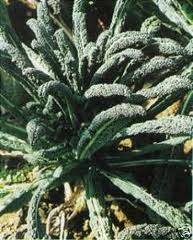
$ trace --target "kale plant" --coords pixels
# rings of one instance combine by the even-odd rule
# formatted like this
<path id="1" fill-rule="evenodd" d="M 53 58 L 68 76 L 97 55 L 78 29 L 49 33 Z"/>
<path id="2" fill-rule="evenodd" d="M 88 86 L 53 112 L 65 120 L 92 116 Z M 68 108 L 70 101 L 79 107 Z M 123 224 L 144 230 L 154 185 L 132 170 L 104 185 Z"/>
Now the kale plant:
<path id="1" fill-rule="evenodd" d="M 36 36 L 29 47 L 20 41 L 11 26 L 3 0 L 0 1 L 0 68 L 21 84 L 29 96 L 29 100 L 20 110 L 1 93 L 0 96 L 2 105 L 11 115 L 14 119 L 15 125 L 6 115 L 1 117 L 0 145 L 2 149 L 21 154 L 24 161 L 33 166 L 40 166 L 42 170 L 37 179 L 3 198 L 0 204 L 0 213 L 15 211 L 29 202 L 27 221 L 27 232 L 26 236 L 30 239 L 48 239 L 38 211 L 39 204 L 44 193 L 59 186 L 65 182 L 72 182 L 76 179 L 83 179 L 86 192 L 86 200 L 90 217 L 90 226 L 96 239 L 173 239 L 184 239 L 179 229 L 191 227 L 191 217 L 185 212 L 150 194 L 131 177 L 132 167 L 152 165 L 179 165 L 186 166 L 190 165 L 190 160 L 173 158 L 171 151 L 176 146 L 182 144 L 191 137 L 193 118 L 189 115 L 187 110 L 192 94 L 192 76 L 193 42 L 188 34 L 181 42 L 180 33 L 174 33 L 172 29 L 153 16 L 143 22 L 140 30 L 124 31 L 124 26 L 130 1 L 126 0 L 117 0 L 109 28 L 101 33 L 95 42 L 90 41 L 87 26 L 87 12 L 89 1 L 83 0 L 74 0 L 72 17 L 73 23 L 73 34 L 69 36 L 63 28 L 56 30 L 48 11 L 47 4 L 45 0 L 38 4 L 37 13 L 37 19 L 30 19 L 27 23 Z M 115 237 L 110 217 L 106 213 L 105 201 L 102 187 L 104 179 L 127 194 L 137 199 L 144 204 L 163 219 L 165 223 L 142 224 L 123 230 L 119 235 Z M 162 112 L 178 100 L 187 96 L 184 107 L 177 115 L 158 118 L 158 114 Z M 132 138 L 139 143 L 136 148 L 120 152 L 117 148 L 121 140 Z M 144 136 L 151 136 L 153 141 L 143 141 Z"/>

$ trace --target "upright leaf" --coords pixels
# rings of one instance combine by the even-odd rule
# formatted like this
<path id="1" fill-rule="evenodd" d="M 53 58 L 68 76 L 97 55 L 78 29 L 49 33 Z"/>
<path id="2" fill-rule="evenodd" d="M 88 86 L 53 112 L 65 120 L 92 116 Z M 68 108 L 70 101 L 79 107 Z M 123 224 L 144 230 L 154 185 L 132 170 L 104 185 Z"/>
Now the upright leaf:
<path id="1" fill-rule="evenodd" d="M 132 0 L 117 0 L 114 10 L 110 27 L 111 32 L 112 30 L 112 35 L 116 35 L 116 34 L 120 33 L 124 25 L 126 19 L 128 8 L 133 2 Z"/>
<path id="2" fill-rule="evenodd" d="M 75 47 L 69 38 L 66 34 L 63 29 L 60 29 L 56 31 L 54 35 L 57 41 L 58 46 L 62 54 L 65 56 L 68 51 L 70 51 L 74 58 L 76 55 L 76 51 Z"/>
<path id="3" fill-rule="evenodd" d="M 4 0 L 0 0 L 0 17 L 1 15 L 0 20 L 0 25 L 7 24 L 9 26 L 11 26 L 11 24 L 7 10 L 5 3 L 5 2 Z"/>
<path id="4" fill-rule="evenodd" d="M 40 21 L 46 30 L 48 34 L 50 34 L 52 37 L 54 33 L 54 30 L 52 20 L 49 14 L 49 12 L 46 0 L 42 0 L 38 5 L 37 10 L 37 17 L 38 21 Z"/>
<path id="5" fill-rule="evenodd" d="M 84 49 L 88 43 L 87 23 L 86 20 L 86 12 L 88 5 L 88 1 L 84 0 L 75 0 L 74 3 L 73 8 L 73 12 L 72 16 L 73 20 L 73 26 L 75 42 L 79 53 L 79 57 L 80 59 L 84 52 Z"/>

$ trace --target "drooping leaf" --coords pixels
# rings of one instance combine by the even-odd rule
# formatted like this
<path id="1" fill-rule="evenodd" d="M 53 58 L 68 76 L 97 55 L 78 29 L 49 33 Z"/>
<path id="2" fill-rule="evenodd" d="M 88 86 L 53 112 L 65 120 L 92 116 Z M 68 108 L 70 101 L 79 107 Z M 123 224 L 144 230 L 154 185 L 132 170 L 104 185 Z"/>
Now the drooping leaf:
<path id="1" fill-rule="evenodd" d="M 47 181 L 43 181 L 34 192 L 29 204 L 28 214 L 27 219 L 27 231 L 26 236 L 31 239 L 41 239 L 44 237 L 45 233 L 45 231 L 41 222 L 39 214 L 39 204 L 42 197 L 45 192 L 46 188 L 48 187 L 48 183 Z"/>
<path id="2" fill-rule="evenodd" d="M 20 139 L 10 134 L 2 132 L 1 130 L 0 133 L 0 148 L 3 149 L 17 151 L 26 152 L 30 152 L 31 150 L 30 146 L 27 143 Z"/>
<path id="3" fill-rule="evenodd" d="M 141 187 L 140 187 L 136 184 L 133 183 L 129 178 L 125 176 L 115 175 L 108 173 L 104 172 L 106 173 L 103 173 L 113 184 L 119 188 L 124 192 L 131 195 L 137 199 L 138 199 L 155 212 L 170 223 L 174 228 L 180 228 L 185 225 L 189 224 L 190 226 L 191 221 L 186 215 L 176 208 L 175 208 L 171 206 L 167 203 L 163 201 L 159 200 L 158 200 L 148 193 Z"/>
<path id="4" fill-rule="evenodd" d="M 29 47 L 23 43 L 22 45 L 28 57 L 32 63 L 34 67 L 38 70 L 42 71 L 43 72 L 51 77 L 56 80 L 55 77 L 56 77 L 52 69 L 42 57 L 40 54 L 38 54 Z"/>
<path id="5" fill-rule="evenodd" d="M 105 54 L 106 46 L 107 43 L 109 38 L 110 38 L 111 33 L 110 30 L 106 30 L 102 32 L 98 37 L 96 43 L 96 47 L 97 45 L 100 49 L 100 57 L 101 61 L 102 61 Z"/>
<path id="6" fill-rule="evenodd" d="M 104 160 L 107 164 L 108 166 L 116 168 L 123 168 L 145 166 L 167 165 L 182 166 L 188 166 L 192 163 L 188 160 L 180 159 L 152 159 L 134 160 L 128 159 L 125 157 L 115 157 L 111 159 L 111 157 L 107 158 L 109 159 L 104 158 Z M 108 161 L 108 162 L 106 161 L 107 159 Z"/>
<path id="7" fill-rule="evenodd" d="M 193 54 L 193 37 L 189 42 L 185 48 L 186 54 L 187 56 L 191 56 L 192 58 Z"/>
<path id="8" fill-rule="evenodd" d="M 122 138 L 130 136 L 134 136 L 140 134 L 156 134 L 177 135 L 183 134 L 187 135 L 191 135 L 193 121 L 192 117 L 180 115 L 176 115 L 178 116 L 169 117 L 165 117 L 155 120 L 151 120 L 141 123 L 134 124 L 130 127 L 124 129 L 115 136 L 115 139 Z"/>
<path id="9" fill-rule="evenodd" d="M 46 149 L 41 149 L 37 151 L 33 151 L 32 153 L 24 154 L 23 157 L 26 161 L 35 166 L 36 165 L 48 165 L 51 163 L 55 163 L 59 161 L 71 159 L 75 160 L 74 159 L 75 157 L 66 150 L 65 145 L 66 144 L 59 144 Z"/>
<path id="10" fill-rule="evenodd" d="M 142 95 L 145 99 L 158 97 L 160 98 L 164 97 L 168 95 L 179 93 L 182 94 L 186 92 L 192 88 L 192 83 L 191 79 L 183 77 L 179 75 L 174 75 L 172 76 L 167 78 L 163 81 L 161 82 L 157 85 L 150 88 L 146 89 L 145 88 L 137 92 L 137 94 Z"/>
<path id="11" fill-rule="evenodd" d="M 106 77 L 107 78 L 112 78 L 110 79 L 112 83 L 112 81 L 118 75 L 120 70 L 124 68 L 128 62 L 134 59 L 139 60 L 144 59 L 144 56 L 141 50 L 135 49 L 128 49 L 114 55 L 105 61 L 105 63 L 96 71 L 91 80 L 90 86 L 91 85 L 96 84 L 101 82 L 103 81 L 107 81 Z"/>
<path id="12" fill-rule="evenodd" d="M 90 99 L 100 97 L 107 98 L 113 96 L 121 96 L 127 98 L 129 98 L 131 95 L 131 91 L 127 86 L 120 84 L 95 84 L 97 85 L 92 85 L 84 94 L 84 95 L 86 99 Z"/>
<path id="13" fill-rule="evenodd" d="M 187 136 L 182 136 L 178 137 L 173 137 L 169 139 L 156 143 L 150 144 L 143 147 L 138 150 L 135 151 L 135 150 L 131 152 L 131 156 L 139 156 L 144 155 L 144 154 L 153 152 L 158 151 L 162 151 L 166 150 L 183 143 L 184 142 L 190 137 Z"/>
<path id="14" fill-rule="evenodd" d="M 10 55 L 4 51 L 0 50 L 0 57 L 1 59 L 0 64 L 0 68 L 4 71 L 6 72 L 14 78 L 26 91 L 34 100 L 37 100 L 37 95 L 31 83 L 27 80 L 25 76 L 23 76 L 21 71 L 17 66 L 12 63 L 12 60 Z"/>
<path id="15" fill-rule="evenodd" d="M 86 131 L 82 135 L 78 145 L 78 159 L 83 160 L 81 159 L 89 158 L 92 154 L 111 141 L 111 140 L 118 131 L 128 124 L 134 119 L 141 116 L 142 118 L 145 114 L 144 110 L 141 106 L 129 104 L 124 104 L 124 103 L 115 106 L 98 114 L 92 121 L 90 125 Z"/>
<path id="16" fill-rule="evenodd" d="M 24 128 L 12 123 L 12 122 L 4 120 L 3 118 L 0 118 L 0 123 L 1 131 L 2 131 L 22 139 L 25 140 L 26 140 L 27 134 L 25 128 Z"/>
<path id="17" fill-rule="evenodd" d="M 30 120 L 26 126 L 26 130 L 28 137 L 28 141 L 31 146 L 35 149 L 39 149 L 43 148 L 48 145 L 48 141 L 47 137 L 50 132 L 50 131 L 49 127 L 45 125 L 45 124 L 41 119 L 37 118 Z"/>
<path id="18" fill-rule="evenodd" d="M 45 230 L 41 222 L 41 220 L 39 214 L 39 206 L 41 199 L 45 193 L 47 191 L 51 189 L 52 188 L 57 186 L 57 179 L 61 177 L 63 170 L 62 166 L 55 169 L 53 172 L 53 176 L 44 180 L 42 180 L 39 184 L 37 188 L 34 192 L 29 204 L 29 206 L 27 218 L 27 231 L 26 236 L 31 239 L 42 239 L 46 234 L 45 235 Z"/>
<path id="19" fill-rule="evenodd" d="M 72 92 L 69 87 L 65 85 L 65 84 L 58 81 L 50 81 L 46 83 L 41 85 L 38 89 L 38 93 L 40 97 L 48 97 L 48 95 L 52 95 L 55 96 L 57 95 L 64 98 L 66 97 L 73 104 L 75 104 L 75 98 L 72 93 Z"/>
<path id="20" fill-rule="evenodd" d="M 148 33 L 154 36 L 155 36 L 159 35 L 161 28 L 161 20 L 159 19 L 155 16 L 152 16 L 148 18 L 142 23 L 140 31 L 144 33 Z"/>
<path id="21" fill-rule="evenodd" d="M 181 239 L 179 232 L 174 228 L 157 224 L 140 224 L 142 225 L 138 225 L 131 227 L 126 228 L 119 233 L 118 235 L 118 239 L 121 240 L 140 239 L 154 239 L 163 240 L 161 239 L 168 240 L 172 240 Z"/>
<path id="22" fill-rule="evenodd" d="M 153 54 L 151 53 L 158 55 L 168 56 L 173 55 L 187 55 L 187 52 L 185 48 L 181 46 L 178 42 L 172 39 L 168 38 L 153 38 L 154 42 L 148 46 L 147 46 L 143 48 L 143 52 L 145 52 L 148 54 Z"/>
<path id="23" fill-rule="evenodd" d="M 121 33 L 120 33 L 116 35 L 109 39 L 109 40 L 106 45 L 106 46 L 108 50 L 115 42 L 119 42 L 121 40 L 119 39 L 129 38 L 133 39 L 135 38 L 137 39 L 143 37 L 146 39 L 151 39 L 152 37 L 153 36 L 147 33 L 143 33 L 139 31 L 126 31 Z"/>
<path id="24" fill-rule="evenodd" d="M 25 121 L 26 120 L 25 113 L 25 112 L 20 109 L 16 109 L 19 108 L 15 105 L 6 97 L 0 92 L 0 102 L 2 107 L 3 107 L 13 115 L 13 116 L 22 121 Z"/>
<path id="25" fill-rule="evenodd" d="M 0 45 L 0 50 L 5 52 L 9 54 L 12 60 L 12 62 L 15 62 L 16 66 L 23 71 L 26 67 L 32 67 L 32 65 L 30 61 L 27 57 L 28 56 L 24 54 L 24 50 L 22 53 L 21 50 L 8 43 L 4 42 L 3 41 Z"/>
<path id="26" fill-rule="evenodd" d="M 43 47 L 47 48 L 47 52 L 48 50 L 51 54 L 53 51 L 53 49 L 56 49 L 56 44 L 57 43 L 53 42 L 52 35 L 50 36 L 43 25 L 37 19 L 31 18 L 31 19 L 27 21 L 27 24 L 31 29 L 34 33 L 39 44 Z"/>
<path id="27" fill-rule="evenodd" d="M 27 77 L 34 85 L 37 88 L 42 84 L 46 82 L 53 81 L 53 79 L 48 75 L 41 71 L 34 68 L 27 68 L 23 71 L 23 75 Z"/>
<path id="28" fill-rule="evenodd" d="M 148 61 L 143 64 L 142 65 L 142 66 L 132 72 L 128 75 L 128 79 L 127 82 L 131 82 L 136 84 L 137 86 L 138 84 L 142 85 L 147 78 L 151 80 L 152 79 L 159 79 L 164 77 L 168 75 L 169 74 L 173 74 L 178 71 L 180 67 L 181 67 L 185 60 L 186 59 L 181 56 L 172 56 L 165 58 L 167 57 L 161 56 L 155 56 Z"/>
<path id="29" fill-rule="evenodd" d="M 32 196 L 32 193 L 35 187 L 33 184 L 26 184 L 19 189 L 18 187 L 17 190 L 7 195 L 2 199 L 1 198 L 0 205 L 0 214 L 4 214 L 2 213 L 17 211 L 23 204 L 28 203 Z"/>
<path id="30" fill-rule="evenodd" d="M 152 42 L 152 38 L 149 35 L 141 33 L 141 34 L 121 38 L 116 41 L 115 40 L 111 46 L 110 46 L 106 52 L 106 53 L 105 57 L 107 58 L 111 56 L 116 53 L 120 52 L 129 48 L 134 48 L 134 46 L 137 50 L 139 47 L 139 49 L 150 44 Z"/>
<path id="31" fill-rule="evenodd" d="M 112 228 L 110 219 L 107 215 L 105 205 L 103 192 L 101 188 L 99 179 L 96 173 L 93 172 L 95 171 L 91 169 L 88 174 L 85 178 L 86 198 L 87 205 L 89 210 L 90 224 L 93 234 L 96 238 L 97 239 L 101 239 L 108 240 L 113 238 Z"/>
<path id="32" fill-rule="evenodd" d="M 170 108 L 170 106 L 172 106 L 180 98 L 184 95 L 184 94 L 183 90 L 181 93 L 180 91 L 170 95 L 166 95 L 165 97 L 159 98 L 152 105 L 148 106 L 147 107 L 147 111 L 149 118 L 155 117 L 156 115 L 161 116 L 162 112 L 164 113 L 165 110 L 165 114 Z"/>
<path id="33" fill-rule="evenodd" d="M 1 64 L 1 69 L 2 69 L 12 76 L 15 80 L 19 82 L 30 95 L 33 96 L 33 92 L 32 87 L 30 83 L 28 83 L 27 79 L 23 76 L 19 68 L 12 64 L 11 59 L 11 58 L 8 54 L 3 51 L 0 50 Z"/>
<path id="34" fill-rule="evenodd" d="M 126 152 L 123 153 L 118 156 L 111 156 L 104 157 L 104 160 L 108 165 L 113 166 L 125 167 L 136 166 L 149 165 L 159 164 L 157 165 L 164 164 L 176 164 L 185 165 L 190 164 L 190 162 L 185 160 L 173 159 L 159 159 L 137 160 L 133 160 L 137 157 L 143 156 L 143 155 L 151 153 L 158 151 L 165 152 L 165 150 L 167 150 L 183 143 L 190 138 L 187 136 L 182 136 L 178 137 L 173 137 L 164 141 L 147 145 L 138 149 L 136 149 Z"/>
<path id="35" fill-rule="evenodd" d="M 75 111 L 76 102 L 75 98 L 72 93 L 69 87 L 65 85 L 65 84 L 58 81 L 50 81 L 42 85 L 38 88 L 38 93 L 40 97 L 47 98 L 49 94 L 50 95 L 54 97 L 61 108 L 61 109 L 65 116 L 67 111 L 68 112 L 68 116 L 73 126 L 74 127 L 75 127 L 77 120 L 75 114 L 74 115 Z M 67 107 L 67 109 L 64 108 Z"/>
<path id="36" fill-rule="evenodd" d="M 153 2 L 157 5 L 160 10 L 168 19 L 179 27 L 186 31 L 188 33 L 192 36 L 193 36 L 193 26 L 187 22 L 187 21 L 183 15 L 179 13 L 180 12 L 176 10 L 176 5 L 177 1 L 169 0 L 166 2 L 167 1 L 157 0 L 153 0 Z"/>

